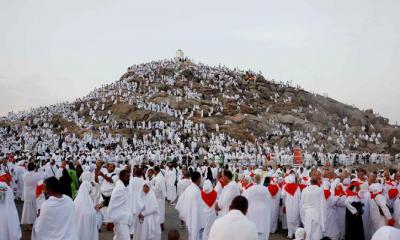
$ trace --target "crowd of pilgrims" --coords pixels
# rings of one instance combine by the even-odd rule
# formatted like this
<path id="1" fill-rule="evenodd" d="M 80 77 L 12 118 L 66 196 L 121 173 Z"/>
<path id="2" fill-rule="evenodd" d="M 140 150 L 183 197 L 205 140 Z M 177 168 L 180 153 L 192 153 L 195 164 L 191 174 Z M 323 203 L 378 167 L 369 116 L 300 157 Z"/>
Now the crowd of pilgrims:
<path id="1" fill-rule="evenodd" d="M 259 96 L 250 93 L 249 89 L 238 84 L 242 80 L 244 75 L 257 75 L 250 71 L 232 70 L 224 66 L 211 67 L 203 64 L 191 64 L 187 67 L 200 83 L 187 80 L 179 62 L 171 60 L 161 60 L 129 67 L 127 73 L 118 81 L 103 86 L 94 90 L 86 96 L 70 103 L 66 102 L 15 113 L 10 113 L 0 119 L 6 122 L 21 123 L 0 128 L 0 147 L 2 152 L 28 151 L 43 155 L 49 153 L 65 157 L 69 155 L 78 156 L 78 151 L 86 148 L 100 150 L 94 154 L 101 154 L 101 159 L 130 159 L 142 156 L 144 151 L 147 159 L 153 161 L 165 158 L 166 152 L 174 157 L 182 158 L 182 156 L 199 154 L 222 157 L 227 160 L 236 160 L 241 161 L 250 159 L 259 164 L 264 156 L 270 153 L 275 156 L 278 163 L 284 165 L 291 164 L 292 148 L 297 147 L 306 150 L 312 147 L 314 152 L 304 152 L 305 166 L 310 166 L 318 162 L 335 161 L 340 164 L 369 163 L 381 163 L 390 158 L 389 154 L 353 154 L 346 151 L 347 148 L 357 151 L 359 144 L 379 144 L 383 142 L 381 134 L 371 125 L 360 126 L 356 133 L 347 116 L 337 122 L 337 126 L 321 129 L 314 128 L 308 131 L 293 130 L 287 125 L 269 120 L 270 129 L 253 142 L 233 138 L 219 131 L 221 123 L 216 123 L 208 130 L 203 120 L 209 117 L 223 116 L 224 110 L 223 100 L 232 100 L 237 106 L 239 111 L 242 104 L 252 108 L 256 108 L 259 113 L 268 112 L 270 107 L 263 109 L 252 105 Z M 140 110 L 167 115 L 176 120 L 135 121 L 125 118 L 116 118 L 114 106 L 124 104 Z M 56 116 L 86 132 L 83 137 L 76 136 L 68 127 L 62 128 L 60 123 L 50 121 Z M 293 112 L 305 114 L 321 111 L 314 106 L 292 108 Z M 290 104 L 291 97 L 280 96 L 277 91 L 270 97 L 277 103 Z M 219 94 L 206 95 L 197 92 L 198 84 L 204 88 L 219 89 Z M 275 137 L 286 137 L 288 143 L 280 146 L 269 141 Z M 337 148 L 343 154 L 326 154 L 327 143 Z M 189 100 L 196 103 L 189 107 L 181 108 L 177 107 L 182 100 Z M 122 129 L 133 131 L 133 137 L 126 137 L 117 132 Z M 289 83 L 274 83 L 281 88 L 289 87 Z M 161 101 L 154 101 L 155 97 L 169 95 Z M 316 135 L 327 142 L 317 144 Z M 105 151 L 109 146 L 118 147 L 113 151 Z M 182 86 L 176 85 L 178 81 L 188 82 Z M 232 120 L 225 120 L 224 125 L 232 124 Z M 207 104 L 199 104 L 198 101 L 207 101 Z M 195 122 L 193 116 L 201 117 Z M 392 140 L 395 145 L 397 141 L 395 137 Z M 170 86 L 165 88 L 160 86 Z M 400 155 L 396 155 L 397 160 Z"/>
<path id="2" fill-rule="evenodd" d="M 175 206 L 181 220 L 181 227 L 188 229 L 189 239 L 268 239 L 271 233 L 287 231 L 288 239 L 355 239 L 399 239 L 400 215 L 399 172 L 395 169 L 385 169 L 375 172 L 367 172 L 361 168 L 350 170 L 346 166 L 333 168 L 329 166 L 293 167 L 272 164 L 254 165 L 222 164 L 212 161 L 199 164 L 189 161 L 187 166 L 182 162 L 170 161 L 166 164 L 143 161 L 133 165 L 128 162 L 104 162 L 100 160 L 86 161 L 61 160 L 57 165 L 55 159 L 38 161 L 29 161 L 20 160 L 11 153 L 0 161 L 0 209 L 4 214 L 0 214 L 0 239 L 9 240 L 22 238 L 20 224 L 31 232 L 32 239 L 99 239 L 99 231 L 114 231 L 114 239 L 161 239 L 161 233 L 164 229 L 166 203 Z M 23 201 L 22 216 L 19 220 L 14 198 Z M 395 238 L 380 238 L 386 234 L 392 234 Z"/>
<path id="3" fill-rule="evenodd" d="M 104 225 L 115 233 L 115 239 L 129 239 L 132 234 L 134 239 L 159 239 L 165 218 L 165 199 L 176 206 L 184 225 L 188 228 L 190 239 L 238 239 L 238 232 L 211 230 L 233 227 L 223 218 L 233 212 L 247 227 L 257 229 L 249 232 L 259 239 L 267 239 L 270 232 L 287 229 L 289 238 L 304 232 L 308 240 L 324 236 L 331 239 L 370 239 L 372 235 L 384 222 L 397 225 L 396 205 L 397 173 L 387 171 L 369 174 L 366 180 L 364 170 L 350 171 L 346 167 L 356 164 L 381 164 L 400 159 L 400 155 L 391 156 L 387 154 L 347 152 L 348 147 L 357 150 L 360 143 L 380 144 L 383 136 L 371 126 L 361 126 L 357 134 L 353 134 L 347 117 L 329 129 L 313 129 L 309 132 L 294 130 L 284 124 L 268 121 L 271 128 L 254 142 L 236 139 L 219 130 L 219 123 L 207 129 L 203 119 L 223 115 L 224 107 L 222 100 L 235 101 L 239 111 L 242 104 L 251 108 L 258 96 L 237 83 L 243 76 L 256 74 L 222 66 L 212 67 L 203 64 L 189 65 L 192 74 L 201 81 L 197 83 L 189 81 L 178 63 L 169 59 L 131 66 L 121 80 L 94 90 L 90 94 L 71 103 L 62 103 L 7 115 L 0 119 L 14 124 L 0 126 L 0 152 L 7 155 L 1 159 L 0 208 L 9 212 L 7 221 L 0 214 L 0 239 L 18 239 L 21 233 L 15 211 L 14 198 L 24 201 L 21 222 L 32 234 L 32 239 L 98 239 L 98 230 Z M 170 116 L 173 120 L 153 120 L 135 121 L 124 118 L 117 118 L 112 107 L 120 104 L 133 106 L 137 109 Z M 303 149 L 304 170 L 286 166 L 293 166 L 293 150 L 296 146 Z M 305 192 L 309 187 L 322 199 L 318 207 L 310 207 Z M 325 153 L 325 144 L 316 144 L 315 134 L 343 151 L 339 153 Z M 176 108 L 184 100 L 209 101 L 206 105 L 196 105 L 186 108 Z M 79 136 L 53 118 L 59 118 L 85 132 Z M 269 98 L 276 103 L 290 104 L 291 99 L 275 93 Z M 293 108 L 294 113 L 314 113 L 319 111 L 315 106 Z M 219 90 L 219 96 L 201 94 L 194 86 Z M 284 146 L 269 143 L 272 137 L 287 136 L 288 144 Z M 352 232 L 346 232 L 345 221 L 358 223 Z M 122 129 L 132 130 L 134 137 L 127 137 L 117 132 Z M 328 174 L 320 165 L 340 166 Z M 169 96 L 165 102 L 157 102 L 152 99 L 163 94 Z M 188 82 L 184 87 L 177 87 L 177 80 Z M 313 152 L 305 151 L 311 146 L 317 150 Z M 228 125 L 233 122 L 227 119 L 224 124 Z M 257 111 L 270 111 L 268 107 Z M 207 161 L 209 165 L 196 165 Z M 229 237 L 217 234 L 234 234 Z M 283 88 L 289 84 L 278 83 Z M 163 162 L 173 162 L 164 167 Z M 384 214 L 378 216 L 376 209 Z M 238 194 L 246 198 L 235 198 Z M 309 228 L 320 227 L 320 231 Z M 275 162 L 280 168 L 268 162 Z M 361 224 L 364 232 L 361 238 Z M 253 239 L 247 236 L 240 239 Z"/>

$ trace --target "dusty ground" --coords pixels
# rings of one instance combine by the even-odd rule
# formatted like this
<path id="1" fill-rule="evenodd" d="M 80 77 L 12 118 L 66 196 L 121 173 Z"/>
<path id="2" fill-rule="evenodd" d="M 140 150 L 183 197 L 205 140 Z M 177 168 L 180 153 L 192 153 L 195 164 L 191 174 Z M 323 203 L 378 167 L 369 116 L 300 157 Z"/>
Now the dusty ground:
<path id="1" fill-rule="evenodd" d="M 165 226 L 166 230 L 162 234 L 162 239 L 167 239 L 166 237 L 169 230 L 174 229 L 178 229 L 181 235 L 182 239 L 187 239 L 187 229 L 181 229 L 180 226 L 180 221 L 178 217 L 178 214 L 174 207 L 169 205 L 170 204 L 166 204 L 166 221 Z M 100 234 L 100 240 L 112 240 L 113 236 L 113 232 L 108 232 L 104 229 Z M 272 234 L 269 239 L 272 240 L 282 240 L 287 239 L 284 234 Z M 25 231 L 23 226 L 21 226 L 22 232 L 23 232 L 23 236 L 22 240 L 30 240 L 30 232 Z M 21 217 L 23 204 L 22 202 L 16 202 L 17 208 L 19 212 L 19 213 Z"/>

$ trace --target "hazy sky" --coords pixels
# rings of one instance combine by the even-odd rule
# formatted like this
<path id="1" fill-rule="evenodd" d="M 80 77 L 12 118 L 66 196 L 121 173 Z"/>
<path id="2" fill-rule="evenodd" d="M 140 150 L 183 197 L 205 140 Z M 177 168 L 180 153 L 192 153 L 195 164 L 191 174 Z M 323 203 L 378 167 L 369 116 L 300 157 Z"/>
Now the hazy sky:
<path id="1" fill-rule="evenodd" d="M 362 109 L 371 108 L 390 119 L 392 123 L 400 121 L 400 0 L 322 1 L 283 1 L 223 1 L 219 0 L 207 1 L 125 1 L 110 0 L 78 1 L 20 1 L 0 0 L 0 114 L 74 99 L 85 95 L 103 83 L 110 83 L 118 79 L 130 65 L 152 60 L 172 58 L 177 48 L 182 48 L 191 59 L 212 65 L 222 63 L 230 67 L 239 67 L 243 69 L 261 70 L 266 77 L 284 81 L 290 80 L 308 90 L 329 96 L 346 103 L 353 104 Z"/>

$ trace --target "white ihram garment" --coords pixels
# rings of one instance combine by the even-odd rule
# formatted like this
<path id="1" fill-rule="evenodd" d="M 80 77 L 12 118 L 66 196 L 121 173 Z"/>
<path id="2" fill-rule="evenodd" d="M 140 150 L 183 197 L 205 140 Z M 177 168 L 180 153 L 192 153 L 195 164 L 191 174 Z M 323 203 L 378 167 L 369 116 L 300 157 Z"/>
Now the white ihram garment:
<path id="1" fill-rule="evenodd" d="M 159 221 L 159 212 L 157 200 L 154 193 L 151 189 L 152 186 L 149 182 L 143 182 L 141 189 L 146 185 L 150 188 L 150 191 L 146 194 L 142 190 L 139 193 L 137 205 L 137 215 L 142 214 L 144 218 L 143 222 L 137 220 L 135 221 L 134 240 L 161 240 L 161 231 Z"/>
<path id="2" fill-rule="evenodd" d="M 240 195 L 240 190 L 238 185 L 233 181 L 231 181 L 223 188 L 218 200 L 218 205 L 221 210 L 218 213 L 218 217 L 222 217 L 223 216 L 229 212 L 229 208 L 231 204 L 232 201 L 235 197 Z"/>
<path id="3" fill-rule="evenodd" d="M 268 239 L 270 231 L 271 223 L 270 224 L 271 218 L 271 197 L 266 187 L 259 185 L 254 185 L 243 192 L 243 196 L 247 198 L 249 204 L 247 213 L 246 215 L 248 219 L 256 225 L 257 230 L 259 237 L 262 236 L 262 240 Z"/>
<path id="4" fill-rule="evenodd" d="M 326 217 L 326 202 L 323 189 L 316 185 L 312 185 L 305 188 L 302 193 L 301 198 L 301 218 L 304 225 L 304 229 L 306 230 L 306 240 L 320 240 L 325 229 Z"/>
<path id="5" fill-rule="evenodd" d="M 282 190 L 282 195 L 283 197 L 286 210 L 286 216 L 288 232 L 288 236 L 292 237 L 298 227 L 300 227 L 301 220 L 300 217 L 300 202 L 301 192 L 298 186 L 293 196 L 284 190 Z"/>
<path id="6" fill-rule="evenodd" d="M 177 196 L 177 190 L 175 184 L 175 183 L 177 179 L 177 172 L 175 168 L 171 168 L 173 169 L 171 170 L 168 168 L 166 171 L 165 175 L 166 189 L 166 196 L 168 201 L 173 202 L 176 200 Z"/>
<path id="7" fill-rule="evenodd" d="M 237 210 L 232 210 L 224 216 L 216 220 L 211 228 L 210 233 L 209 240 L 257 240 L 257 230 L 255 225 L 250 221 L 247 218 L 241 211 Z"/>
<path id="8" fill-rule="evenodd" d="M 121 180 L 118 180 L 113 190 L 108 208 L 108 219 L 114 223 L 114 234 L 115 232 L 114 240 L 130 240 L 130 227 L 133 221 L 132 200 L 132 195 L 129 186 L 125 186 Z"/>
<path id="9" fill-rule="evenodd" d="M 25 173 L 23 178 L 24 183 L 24 187 L 23 198 L 24 202 L 22 214 L 21 224 L 33 224 L 36 219 L 37 215 L 36 193 L 36 188 L 41 179 L 41 178 L 40 174 L 33 171 L 30 171 Z"/>
<path id="10" fill-rule="evenodd" d="M 132 208 L 133 212 L 133 220 L 132 224 L 131 229 L 130 228 L 132 234 L 134 233 L 134 229 L 135 223 L 137 220 L 137 204 L 140 193 L 144 190 L 140 189 L 143 187 L 144 179 L 141 177 L 132 177 L 129 184 L 131 195 L 132 193 L 132 200 L 133 204 Z"/>
<path id="11" fill-rule="evenodd" d="M 78 228 L 77 227 L 78 236 L 80 240 L 97 240 L 99 236 L 98 237 L 97 220 L 97 215 L 93 201 L 91 195 L 90 195 L 93 188 L 90 182 L 83 182 L 80 186 L 76 197 L 74 201 L 75 208 L 76 212 L 76 220 Z"/>
<path id="12" fill-rule="evenodd" d="M 189 240 L 197 240 L 203 223 L 203 211 L 204 205 L 202 201 L 200 189 L 196 184 L 192 183 L 183 193 L 179 199 L 177 203 L 176 208 L 178 210 L 180 218 L 185 222 L 188 228 L 189 236 Z"/>
<path id="13" fill-rule="evenodd" d="M 159 211 L 159 218 L 160 224 L 163 224 L 165 221 L 165 205 L 166 189 L 165 180 L 161 172 L 153 179 L 154 188 L 153 186 L 153 189 L 158 203 Z"/>
<path id="14" fill-rule="evenodd" d="M 20 228 L 20 224 L 17 210 L 15 205 L 13 192 L 11 188 L 4 182 L 0 182 L 0 235 L 0 239 L 9 240 L 19 239 L 23 236 Z"/>
<path id="15" fill-rule="evenodd" d="M 35 222 L 32 232 L 32 240 L 78 240 L 78 236 L 77 231 L 70 231 L 73 229 L 77 229 L 77 226 L 75 212 L 75 208 L 72 200 L 69 196 L 63 195 L 60 199 L 52 196 L 47 199 L 41 206 L 41 210 L 39 216 Z"/>

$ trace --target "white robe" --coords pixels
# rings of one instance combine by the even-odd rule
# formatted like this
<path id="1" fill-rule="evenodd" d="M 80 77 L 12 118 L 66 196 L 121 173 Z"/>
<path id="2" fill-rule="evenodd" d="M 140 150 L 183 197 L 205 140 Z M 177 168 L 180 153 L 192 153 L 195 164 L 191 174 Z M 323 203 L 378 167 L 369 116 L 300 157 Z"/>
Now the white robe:
<path id="1" fill-rule="evenodd" d="M 132 207 L 133 213 L 132 211 L 133 216 L 133 220 L 131 229 L 131 233 L 134 233 L 134 229 L 135 223 L 137 220 L 137 203 L 139 198 L 140 192 L 144 191 L 141 188 L 143 187 L 144 179 L 140 177 L 132 177 L 130 180 L 129 186 L 131 194 L 132 194 Z"/>
<path id="2" fill-rule="evenodd" d="M 189 236 L 189 240 L 197 240 L 203 223 L 203 212 L 204 204 L 201 198 L 201 192 L 199 188 L 196 184 L 192 183 L 183 193 L 179 199 L 177 203 L 176 208 L 178 210 L 180 218 L 185 222 L 188 228 Z"/>
<path id="3" fill-rule="evenodd" d="M 222 190 L 221 194 L 218 200 L 218 205 L 221 210 L 218 213 L 218 217 L 222 217 L 223 216 L 229 212 L 229 208 L 233 199 L 237 196 L 240 195 L 240 190 L 238 185 L 233 181 L 232 181 L 226 185 Z"/>
<path id="4" fill-rule="evenodd" d="M 400 199 L 398 196 L 395 201 L 393 207 L 394 210 L 393 217 L 396 223 L 396 227 L 399 228 L 400 228 Z"/>
<path id="5" fill-rule="evenodd" d="M 362 216 L 364 232 L 365 239 L 367 240 L 371 239 L 373 233 L 372 230 L 372 224 L 370 212 L 371 195 L 369 191 L 361 190 L 359 192 L 360 199 L 363 204 L 363 212 Z"/>
<path id="6" fill-rule="evenodd" d="M 44 180 L 51 177 L 57 177 L 57 174 L 58 170 L 56 166 L 55 165 L 51 165 L 49 161 L 44 167 L 44 171 L 42 176 Z"/>
<path id="7" fill-rule="evenodd" d="M 81 184 L 74 202 L 76 213 L 76 220 L 78 228 L 77 227 L 78 236 L 79 240 L 96 240 L 100 237 L 98 236 L 97 221 L 97 216 L 94 204 L 90 193 L 93 187 L 90 182 L 84 182 Z"/>
<path id="8" fill-rule="evenodd" d="M 346 196 L 340 196 L 342 197 L 336 196 L 334 196 L 338 198 L 338 201 L 336 202 L 337 216 L 337 223 L 339 230 L 340 235 L 339 239 L 343 239 L 345 236 L 345 228 L 346 228 L 345 224 L 346 206 L 345 201 L 346 203 Z"/>
<path id="9" fill-rule="evenodd" d="M 161 172 L 153 179 L 154 188 L 153 186 L 153 189 L 158 203 L 159 211 L 159 216 L 160 224 L 163 224 L 165 221 L 165 205 L 166 189 L 165 180 Z"/>
<path id="10" fill-rule="evenodd" d="M 191 181 L 192 180 L 184 178 L 186 179 L 182 179 L 178 181 L 177 188 L 178 197 L 180 197 L 187 187 L 191 184 Z"/>
<path id="11" fill-rule="evenodd" d="M 173 202 L 176 200 L 177 196 L 177 189 L 175 185 L 175 183 L 177 179 L 177 172 L 175 168 L 174 167 L 171 171 L 169 168 L 166 171 L 165 175 L 166 189 L 166 196 L 168 201 Z"/>
<path id="12" fill-rule="evenodd" d="M 18 170 L 17 179 L 18 180 L 17 187 L 16 197 L 20 199 L 22 199 L 23 195 L 24 184 L 23 177 L 26 171 L 27 171 L 24 167 L 20 166 L 18 166 Z"/>
<path id="13" fill-rule="evenodd" d="M 108 219 L 114 223 L 114 240 L 123 240 L 130 239 L 130 229 L 132 225 L 133 221 L 132 196 L 129 186 L 125 186 L 121 180 L 118 180 L 116 183 L 114 188 L 112 192 L 110 202 L 107 211 Z"/>
<path id="14" fill-rule="evenodd" d="M 209 240 L 220 240 L 224 239 L 231 240 L 257 240 L 257 230 L 255 225 L 250 221 L 247 218 L 241 211 L 237 210 L 232 210 L 224 216 L 216 220 L 211 228 L 210 233 Z"/>
<path id="15" fill-rule="evenodd" d="M 306 230 L 306 240 L 320 240 L 325 229 L 326 217 L 326 202 L 322 188 L 321 188 L 316 185 L 312 185 L 305 188 L 302 193 L 301 198 L 301 218 L 304 225 L 304 229 Z"/>
<path id="16" fill-rule="evenodd" d="M 209 234 L 212 226 L 217 217 L 215 209 L 215 206 L 216 200 L 213 205 L 210 208 L 208 205 L 204 204 L 203 213 L 203 225 L 204 229 L 203 234 L 203 240 L 208 240 L 209 238 Z"/>
<path id="17" fill-rule="evenodd" d="M 271 225 L 271 197 L 267 188 L 261 185 L 254 185 L 243 192 L 243 196 L 247 198 L 249 204 L 247 214 L 247 218 L 251 221 L 256 225 L 257 231 L 259 236 L 261 235 L 264 240 L 269 238 L 270 229 Z"/>
<path id="18" fill-rule="evenodd" d="M 217 182 L 214 189 L 217 193 L 218 195 L 217 194 L 218 198 L 217 196 L 218 200 L 222 192 L 223 188 L 220 182 L 218 180 Z"/>
<path id="19" fill-rule="evenodd" d="M 275 233 L 277 231 L 278 227 L 278 222 L 280 206 L 280 201 L 281 191 L 279 187 L 278 186 L 278 191 L 275 196 L 272 196 L 270 193 L 271 199 L 271 224 L 270 231 L 271 233 Z"/>
<path id="20" fill-rule="evenodd" d="M 110 221 L 114 223 L 119 223 L 128 225 L 132 224 L 133 217 L 132 204 L 132 195 L 129 186 L 125 186 L 121 180 L 118 180 L 113 190 L 108 208 L 108 216 Z"/>
<path id="21" fill-rule="evenodd" d="M 301 192 L 299 188 L 297 188 L 297 189 L 293 196 L 288 193 L 284 190 L 282 190 L 282 194 L 286 210 L 286 216 L 288 232 L 288 236 L 292 236 L 295 232 L 298 227 L 300 227 L 301 220 L 300 217 L 300 202 Z"/>
<path id="22" fill-rule="evenodd" d="M 134 240 L 161 240 L 161 231 L 159 223 L 159 212 L 157 200 L 153 191 L 151 190 L 146 194 L 141 190 L 138 197 L 137 208 L 137 215 L 141 214 L 145 217 L 142 223 L 138 220 L 135 221 L 134 234 Z M 143 189 L 144 182 L 141 188 Z"/>
<path id="23" fill-rule="evenodd" d="M 383 226 L 374 234 L 371 240 L 396 240 L 400 239 L 400 230 L 393 227 L 387 226 Z"/>
<path id="24" fill-rule="evenodd" d="M 3 201 L 0 198 L 0 239 L 5 240 L 11 240 L 20 239 L 22 236 L 18 214 L 17 210 L 15 205 L 13 192 L 11 188 L 4 183 L 0 181 L 0 191 L 3 191 L 3 194 L 5 194 Z"/>
<path id="25" fill-rule="evenodd" d="M 382 194 L 378 194 L 374 199 L 371 199 L 370 210 L 371 220 L 372 226 L 372 230 L 373 234 L 376 231 L 381 227 L 387 225 L 387 221 L 392 218 L 389 210 L 386 204 L 387 204 L 386 199 Z M 379 205 L 383 212 L 384 216 L 381 215 L 379 211 L 378 205 Z"/>
<path id="26" fill-rule="evenodd" d="M 332 193 L 329 198 L 326 201 L 326 214 L 325 231 L 324 236 L 328 237 L 332 240 L 338 240 L 340 236 L 340 232 L 338 222 L 338 213 L 337 202 L 341 199 L 337 196 L 334 196 Z"/>
<path id="27" fill-rule="evenodd" d="M 24 183 L 24 187 L 23 198 L 24 202 L 22 214 L 21 224 L 33 224 L 36 219 L 37 215 L 36 189 L 37 186 L 41 179 L 41 175 L 33 171 L 30 171 L 25 173 L 23 178 Z"/>
<path id="28" fill-rule="evenodd" d="M 39 216 L 35 222 L 32 232 L 32 240 L 46 240 L 44 239 L 53 240 L 78 240 L 78 236 L 77 231 L 70 231 L 73 229 L 77 229 L 77 226 L 75 212 L 75 208 L 72 199 L 66 195 L 62 195 L 62 198 L 50 197 L 43 203 L 41 207 L 41 211 Z"/>

